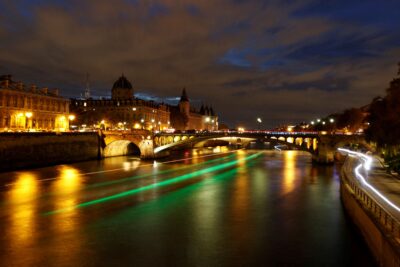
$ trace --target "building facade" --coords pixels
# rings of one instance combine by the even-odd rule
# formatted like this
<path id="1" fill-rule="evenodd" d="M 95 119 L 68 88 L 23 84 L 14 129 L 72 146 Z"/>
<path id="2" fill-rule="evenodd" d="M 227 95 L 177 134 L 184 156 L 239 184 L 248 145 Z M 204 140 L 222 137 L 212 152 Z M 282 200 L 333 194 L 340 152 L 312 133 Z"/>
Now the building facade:
<path id="1" fill-rule="evenodd" d="M 123 75 L 115 81 L 111 90 L 112 95 L 110 99 L 71 99 L 71 104 L 70 108 L 77 118 L 77 124 L 85 127 L 107 129 L 111 130 L 138 129 L 157 130 L 162 131 L 170 127 L 170 111 L 167 105 L 135 98 L 133 88 L 131 84 L 126 77 Z"/>
<path id="2" fill-rule="evenodd" d="M 178 106 L 174 106 L 170 107 L 171 113 L 171 124 L 174 129 L 179 130 L 202 130 L 213 131 L 218 130 L 218 116 L 214 113 L 213 108 L 206 107 L 202 105 L 199 111 L 190 105 L 190 102 L 185 87 L 182 91 L 182 94 Z"/>
<path id="3" fill-rule="evenodd" d="M 42 130 L 51 131 L 65 131 L 69 129 L 69 100 L 60 96 L 59 95 L 58 89 L 49 90 L 48 88 L 38 88 L 35 84 L 29 87 L 20 82 L 13 81 L 11 75 L 2 75 L 0 78 L 0 131 L 38 131 Z"/>
<path id="4" fill-rule="evenodd" d="M 198 111 L 191 106 L 185 89 L 183 89 L 182 95 L 179 104 L 176 106 L 152 101 L 148 101 L 134 97 L 134 92 L 133 87 L 129 80 L 123 75 L 114 82 L 111 91 L 111 99 L 95 99 L 91 98 L 85 99 L 71 99 L 70 109 L 72 114 L 76 115 L 76 126 L 93 129 L 118 130 L 141 129 L 160 131 L 164 131 L 168 129 L 183 130 L 207 130 L 212 131 L 218 129 L 218 118 L 212 108 L 203 107 Z"/>

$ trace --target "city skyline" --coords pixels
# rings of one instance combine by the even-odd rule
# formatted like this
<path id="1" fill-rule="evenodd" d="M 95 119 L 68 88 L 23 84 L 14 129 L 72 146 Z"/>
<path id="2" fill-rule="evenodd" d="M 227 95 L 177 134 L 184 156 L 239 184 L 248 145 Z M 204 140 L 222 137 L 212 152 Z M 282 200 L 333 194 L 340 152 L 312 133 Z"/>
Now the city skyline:
<path id="1" fill-rule="evenodd" d="M 179 97 L 181 88 L 186 87 L 193 99 L 200 99 L 216 107 L 222 121 L 233 127 L 240 125 L 257 128 L 256 117 L 262 117 L 266 129 L 282 123 L 293 123 L 322 116 L 348 108 L 367 105 L 374 96 L 383 95 L 389 81 L 395 76 L 400 50 L 396 47 L 400 40 L 397 34 L 400 20 L 396 14 L 400 4 L 395 1 L 380 3 L 373 1 L 336 1 L 332 3 L 321 3 L 317 1 L 219 1 L 212 4 L 208 1 L 188 1 L 178 4 L 168 1 L 140 2 L 142 1 L 107 1 L 26 1 L 0 2 L 1 9 L 0 34 L 3 39 L 0 66 L 1 73 L 10 74 L 24 82 L 59 88 L 65 97 L 75 97 L 84 92 L 86 73 L 90 73 L 92 95 L 107 95 L 114 79 L 123 73 L 132 81 L 136 93 L 142 98 L 157 96 L 163 99 L 174 99 Z"/>

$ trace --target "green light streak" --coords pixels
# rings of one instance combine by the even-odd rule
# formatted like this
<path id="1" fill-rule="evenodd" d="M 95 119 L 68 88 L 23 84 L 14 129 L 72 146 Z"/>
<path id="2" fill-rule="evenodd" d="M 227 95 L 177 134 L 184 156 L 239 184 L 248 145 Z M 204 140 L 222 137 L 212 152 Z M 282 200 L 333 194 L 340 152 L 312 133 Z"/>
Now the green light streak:
<path id="1" fill-rule="evenodd" d="M 45 213 L 44 215 L 51 215 L 70 211 L 76 208 L 82 208 L 101 203 L 133 195 L 141 192 L 150 190 L 155 188 L 162 187 L 181 182 L 198 176 L 217 171 L 231 167 L 235 165 L 240 162 L 250 160 L 256 158 L 263 153 L 257 153 L 252 155 L 251 155 L 241 159 L 232 161 L 200 170 L 194 172 L 189 174 L 185 174 L 171 179 L 155 183 L 138 188 L 130 190 L 124 192 L 101 198 L 81 203 L 76 205 L 76 206 L 64 209 L 61 209 Z"/>
<path id="2" fill-rule="evenodd" d="M 236 154 L 232 154 L 232 155 L 203 162 L 189 165 L 190 166 L 186 166 L 158 172 L 154 174 L 155 173 L 151 173 L 129 177 L 117 180 L 110 181 L 97 183 L 90 185 L 86 186 L 86 188 L 94 188 L 111 185 L 125 182 L 137 179 L 143 178 L 160 175 L 178 171 L 194 167 L 196 166 L 200 166 L 208 164 L 215 162 L 222 161 L 233 157 L 237 155 Z"/>
<path id="3" fill-rule="evenodd" d="M 174 172 L 200 166 L 205 165 L 216 162 L 225 160 L 236 156 L 236 155 L 235 151 L 231 152 L 228 153 L 232 153 L 229 156 L 221 157 L 215 159 L 209 160 L 203 162 L 192 164 L 185 166 L 167 170 L 161 171 L 156 172 L 158 173 L 147 173 L 142 175 L 138 175 L 110 181 L 94 183 L 95 184 L 92 184 L 86 185 L 82 188 L 78 190 L 82 192 L 82 191 L 89 190 L 95 188 L 111 185 L 127 182 L 134 180 L 143 178 L 156 176 Z M 38 197 L 39 198 L 47 198 L 53 196 L 59 195 L 59 193 L 55 192 L 50 193 L 44 194 Z M 82 174 L 78 176 L 85 176 L 85 174 Z M 4 205 L 4 203 L 0 203 L 0 205 Z M 160 162 L 161 165 L 164 162 Z"/>

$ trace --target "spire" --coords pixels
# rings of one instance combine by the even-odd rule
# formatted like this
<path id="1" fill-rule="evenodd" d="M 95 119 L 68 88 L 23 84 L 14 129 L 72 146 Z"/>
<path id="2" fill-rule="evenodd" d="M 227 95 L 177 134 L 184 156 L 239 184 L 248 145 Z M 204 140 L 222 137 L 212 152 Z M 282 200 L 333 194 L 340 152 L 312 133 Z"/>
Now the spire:
<path id="1" fill-rule="evenodd" d="M 212 107 L 213 106 L 210 106 L 209 111 L 211 116 L 215 116 L 215 113 Z"/>
<path id="2" fill-rule="evenodd" d="M 205 111 L 204 104 L 202 104 L 199 112 L 200 114 L 205 115 Z"/>
<path id="3" fill-rule="evenodd" d="M 207 105 L 205 108 L 205 115 L 210 115 L 209 112 L 209 108 Z"/>
<path id="4" fill-rule="evenodd" d="M 84 96 L 85 94 L 85 99 L 89 99 L 90 97 L 90 92 L 89 79 L 89 75 L 90 74 L 86 73 L 86 86 Z"/>
<path id="5" fill-rule="evenodd" d="M 182 93 L 181 97 L 180 102 L 186 101 L 189 102 L 188 96 L 187 95 L 186 90 L 184 87 Z"/>

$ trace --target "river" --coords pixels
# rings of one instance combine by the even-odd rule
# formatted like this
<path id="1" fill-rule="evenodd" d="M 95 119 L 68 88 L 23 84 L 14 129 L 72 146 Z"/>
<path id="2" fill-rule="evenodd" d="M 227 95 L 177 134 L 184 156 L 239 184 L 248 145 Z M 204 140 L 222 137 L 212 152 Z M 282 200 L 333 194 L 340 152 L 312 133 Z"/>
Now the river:
<path id="1" fill-rule="evenodd" d="M 310 155 L 305 152 L 294 151 L 242 150 L 231 151 L 223 146 L 212 149 L 188 150 L 174 154 L 171 158 L 155 161 L 142 161 L 134 157 L 121 157 L 5 173 L 0 173 L 0 261 L 2 266 L 357 266 L 374 266 L 374 261 L 361 236 L 345 213 L 340 200 L 338 166 L 312 166 Z"/>

